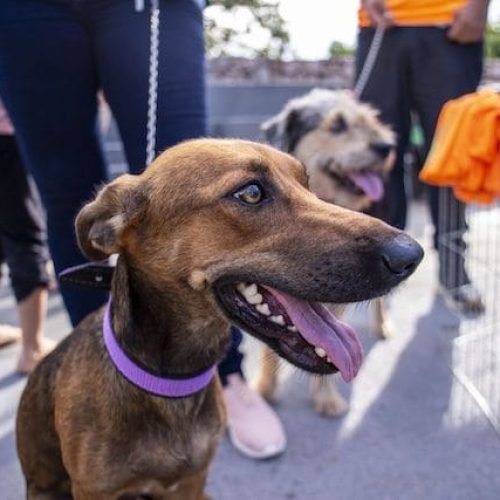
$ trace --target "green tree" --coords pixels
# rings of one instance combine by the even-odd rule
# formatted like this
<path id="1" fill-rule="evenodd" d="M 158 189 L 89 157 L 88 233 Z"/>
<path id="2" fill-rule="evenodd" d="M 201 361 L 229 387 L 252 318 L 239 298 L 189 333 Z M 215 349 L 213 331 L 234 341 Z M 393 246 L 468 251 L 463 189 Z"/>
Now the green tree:
<path id="1" fill-rule="evenodd" d="M 279 6 L 276 1 L 250 0 L 211 0 L 205 12 L 205 26 L 207 53 L 209 57 L 230 56 L 263 57 L 271 59 L 282 59 L 289 51 L 289 35 L 284 21 L 279 12 Z"/>
<path id="2" fill-rule="evenodd" d="M 354 51 L 355 50 L 351 47 L 344 45 L 342 42 L 338 41 L 334 41 L 330 44 L 329 51 L 329 57 L 349 56 L 353 55 Z"/>
<path id="3" fill-rule="evenodd" d="M 488 25 L 486 30 L 485 45 L 485 52 L 487 57 L 496 58 L 500 58 L 500 23 L 499 22 Z"/>

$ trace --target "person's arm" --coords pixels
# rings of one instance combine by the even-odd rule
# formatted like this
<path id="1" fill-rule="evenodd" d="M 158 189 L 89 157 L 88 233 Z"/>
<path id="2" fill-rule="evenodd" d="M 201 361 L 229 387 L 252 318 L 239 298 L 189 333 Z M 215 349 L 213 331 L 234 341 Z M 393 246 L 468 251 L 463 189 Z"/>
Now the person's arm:
<path id="1" fill-rule="evenodd" d="M 469 43 L 478 42 L 482 40 L 484 36 L 487 20 L 489 0 L 468 0 L 465 5 L 456 12 L 451 27 L 448 32 L 449 39 L 458 43 Z"/>
<path id="2" fill-rule="evenodd" d="M 386 5 L 385 0 L 361 0 L 362 5 L 366 11 L 370 19 L 374 26 L 378 26 L 382 25 L 387 26 L 393 24 L 393 19 L 391 14 Z"/>

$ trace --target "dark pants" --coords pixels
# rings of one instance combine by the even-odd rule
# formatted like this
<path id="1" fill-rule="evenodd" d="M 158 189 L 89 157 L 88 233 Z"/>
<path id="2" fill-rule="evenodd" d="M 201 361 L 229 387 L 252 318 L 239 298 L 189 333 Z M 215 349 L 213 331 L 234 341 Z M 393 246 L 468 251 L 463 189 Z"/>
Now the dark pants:
<path id="1" fill-rule="evenodd" d="M 9 135 L 0 135 L 0 241 L 2 252 L 0 264 L 4 257 L 9 267 L 11 285 L 17 302 L 23 301 L 37 287 L 46 287 L 49 281 L 46 265 L 49 258 L 47 248 L 45 220 L 39 196 L 33 181 L 23 168 L 14 137 Z"/>
<path id="2" fill-rule="evenodd" d="M 237 373 L 243 377 L 241 365 L 243 356 L 239 349 L 242 339 L 242 334 L 236 327 L 231 327 L 231 344 L 224 360 L 219 365 L 219 369 L 218 369 L 222 384 L 227 385 L 227 378 L 229 375 Z"/>
<path id="3" fill-rule="evenodd" d="M 35 179 L 47 212 L 49 246 L 57 272 L 85 261 L 76 244 L 73 226 L 75 216 L 82 204 L 91 198 L 96 189 L 107 177 L 96 125 L 98 89 L 102 89 L 117 122 L 130 170 L 135 173 L 142 171 L 145 165 L 150 42 L 150 13 L 148 0 L 143 11 L 136 13 L 133 0 L 0 0 L 0 94 L 15 127 L 23 160 Z M 205 134 L 204 48 L 202 14 L 195 0 L 161 0 L 160 4 L 159 75 L 156 148 L 158 152 L 180 141 Z M 73 324 L 77 324 L 86 314 L 94 310 L 105 301 L 104 295 L 95 292 L 61 287 L 63 298 Z"/>
<path id="4" fill-rule="evenodd" d="M 396 163 L 390 177 L 385 202 L 388 222 L 402 230 L 406 225 L 407 202 L 405 193 L 403 159 L 409 140 L 411 113 L 415 113 L 423 130 L 425 142 L 425 155 L 429 151 L 440 111 L 445 102 L 476 90 L 481 78 L 483 57 L 483 43 L 478 43 L 463 45 L 451 42 L 446 37 L 446 29 L 438 27 L 396 27 L 386 31 L 374 68 L 361 98 L 380 110 L 382 120 L 392 126 L 398 138 Z M 434 243 L 438 250 L 440 267 L 439 274 L 440 283 L 450 289 L 469 282 L 465 268 L 463 255 L 465 250 L 463 235 L 466 229 L 465 218 L 465 206 L 454 197 L 449 188 L 428 187 L 430 211 L 435 230 Z M 359 31 L 356 59 L 356 75 L 360 74 L 374 34 L 373 28 L 364 28 Z"/>

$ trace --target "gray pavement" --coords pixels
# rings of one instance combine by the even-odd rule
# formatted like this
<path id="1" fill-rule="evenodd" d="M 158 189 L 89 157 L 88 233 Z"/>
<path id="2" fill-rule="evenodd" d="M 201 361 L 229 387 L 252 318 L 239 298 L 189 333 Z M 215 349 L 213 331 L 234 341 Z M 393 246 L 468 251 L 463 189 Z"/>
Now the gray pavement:
<path id="1" fill-rule="evenodd" d="M 446 499 L 500 499 L 500 438 L 469 392 L 453 375 L 454 339 L 458 332 L 458 318 L 447 310 L 435 291 L 435 256 L 429 245 L 427 217 L 420 206 L 413 206 L 410 230 L 428 249 L 426 258 L 414 277 L 392 294 L 389 301 L 391 319 L 394 326 L 394 336 L 388 341 L 377 341 L 368 334 L 369 310 L 367 305 L 356 306 L 350 313 L 350 320 L 361 334 L 366 356 L 361 372 L 352 384 L 339 383 L 342 392 L 350 400 L 351 410 L 345 418 L 332 420 L 315 415 L 309 403 L 307 376 L 285 367 L 276 408 L 286 427 L 289 443 L 286 453 L 278 459 L 262 462 L 253 461 L 238 454 L 226 439 L 222 442 L 209 476 L 208 491 L 217 500 L 256 500 L 303 499 L 311 500 Z M 24 485 L 15 452 L 13 429 L 16 406 L 26 379 L 13 373 L 19 346 L 0 349 L 0 500 L 24 499 Z M 51 298 L 47 332 L 51 338 L 61 338 L 70 330 L 58 295 Z M 5 286 L 0 289 L 0 322 L 15 322 L 14 302 Z M 254 373 L 259 349 L 256 341 L 246 340 L 246 373 Z"/>

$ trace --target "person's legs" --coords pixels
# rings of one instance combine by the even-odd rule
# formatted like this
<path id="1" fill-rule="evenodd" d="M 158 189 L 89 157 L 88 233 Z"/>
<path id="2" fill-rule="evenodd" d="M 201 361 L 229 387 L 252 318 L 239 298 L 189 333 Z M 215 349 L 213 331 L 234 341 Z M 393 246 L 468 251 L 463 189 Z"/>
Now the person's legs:
<path id="1" fill-rule="evenodd" d="M 151 24 L 150 2 L 145 2 L 144 10 L 136 13 L 132 2 L 115 1 L 106 3 L 106 11 L 96 12 L 93 24 L 98 68 L 103 90 L 117 123 L 123 143 L 130 171 L 136 174 L 144 169 L 146 160 L 146 139 L 149 102 Z M 206 136 L 205 82 L 204 47 L 202 13 L 194 0 L 159 1 L 158 52 L 158 81 L 156 111 L 156 154 L 184 140 Z"/>
<path id="2" fill-rule="evenodd" d="M 48 292 L 46 287 L 37 287 L 29 295 L 18 303 L 18 308 L 19 320 L 22 332 L 22 351 L 17 366 L 18 371 L 26 374 L 31 373 L 40 360 L 54 348 L 55 342 L 44 337 L 44 330 L 47 307 Z"/>
<path id="3" fill-rule="evenodd" d="M 138 173 L 144 169 L 146 160 L 146 142 L 150 70 L 150 3 L 146 1 L 144 10 L 136 13 L 132 3 L 117 0 L 113 2 L 107 2 L 105 11 L 94 11 L 92 22 L 96 43 L 96 51 L 103 91 L 118 125 L 131 172 Z M 156 118 L 156 154 L 183 140 L 206 136 L 205 83 L 203 26 L 201 10 L 195 0 L 160 1 L 159 25 L 158 96 Z M 219 371 L 223 384 L 231 439 L 240 451 L 257 458 L 267 458 L 282 452 L 286 444 L 286 439 L 279 419 L 262 397 L 250 389 L 245 382 L 241 367 L 243 357 L 239 350 L 242 332 L 232 327 L 232 345 L 225 358 L 220 365 Z M 119 56 L 125 53 L 127 57 Z"/>
<path id="4" fill-rule="evenodd" d="M 22 350 L 17 369 L 25 374 L 31 372 L 39 360 L 55 345 L 43 337 L 48 292 L 47 288 L 49 281 L 46 265 L 49 258 L 47 247 L 45 223 L 42 207 L 34 184 L 25 171 L 18 153 L 14 137 L 10 136 L 0 136 L 0 176 L 2 180 L 0 184 L 0 237 L 10 271 L 11 284 L 16 298 L 22 335 Z"/>
<path id="5" fill-rule="evenodd" d="M 218 372 L 223 386 L 227 386 L 229 376 L 235 374 L 243 378 L 242 366 L 243 356 L 239 349 L 242 341 L 242 334 L 240 330 L 234 327 L 231 327 L 231 343 L 224 359 L 218 366 Z"/>
<path id="6" fill-rule="evenodd" d="M 52 2 L 41 0 L 3 0 L 0 4 L 0 94 L 17 131 L 18 142 L 25 166 L 33 174 L 47 212 L 49 246 L 56 271 L 85 261 L 76 244 L 73 224 L 76 214 L 84 202 L 89 199 L 95 189 L 105 178 L 105 168 L 96 129 L 96 96 L 98 84 L 89 36 L 73 10 L 73 2 Z M 77 324 L 84 316 L 105 302 L 105 295 L 94 291 L 61 287 L 61 293 L 73 324 Z"/>
<path id="7" fill-rule="evenodd" d="M 11 325 L 5 324 L 0 324 L 0 348 L 7 346 L 18 341 L 22 339 L 22 333 L 20 328 Z M 4 270 L 3 266 L 5 259 L 3 249 L 1 243 L 1 237 L 0 240 L 0 279 L 2 279 Z"/>
<path id="8" fill-rule="evenodd" d="M 397 137 L 396 160 L 387 183 L 385 199 L 370 211 L 396 227 L 404 229 L 406 222 L 407 205 L 404 180 L 404 155 L 407 148 L 410 126 L 410 99 L 408 83 L 409 77 L 407 58 L 407 38 L 405 28 L 394 28 L 385 32 L 383 41 L 377 56 L 372 72 L 360 99 L 373 105 L 380 113 L 381 120 L 392 127 Z M 375 30 L 371 28 L 364 28 L 359 31 L 355 65 L 355 74 L 357 79 L 362 70 L 373 39 Z"/>
<path id="9" fill-rule="evenodd" d="M 482 60 L 483 48 L 481 43 L 463 45 L 451 42 L 447 38 L 445 28 L 413 28 L 414 35 L 411 64 L 413 68 L 412 93 L 415 97 L 415 104 L 423 130 L 426 144 L 425 155 L 430 150 L 439 114 L 443 106 L 448 100 L 453 99 L 476 90 L 482 74 Z M 455 198 L 451 189 L 447 188 L 429 187 L 429 203 L 435 231 L 434 244 L 438 250 L 439 260 L 439 282 L 446 289 L 455 289 L 471 282 L 465 268 L 464 256 L 466 248 L 463 236 L 467 229 L 465 217 L 465 205 Z M 479 297 L 473 298 L 473 302 L 477 302 Z"/>

